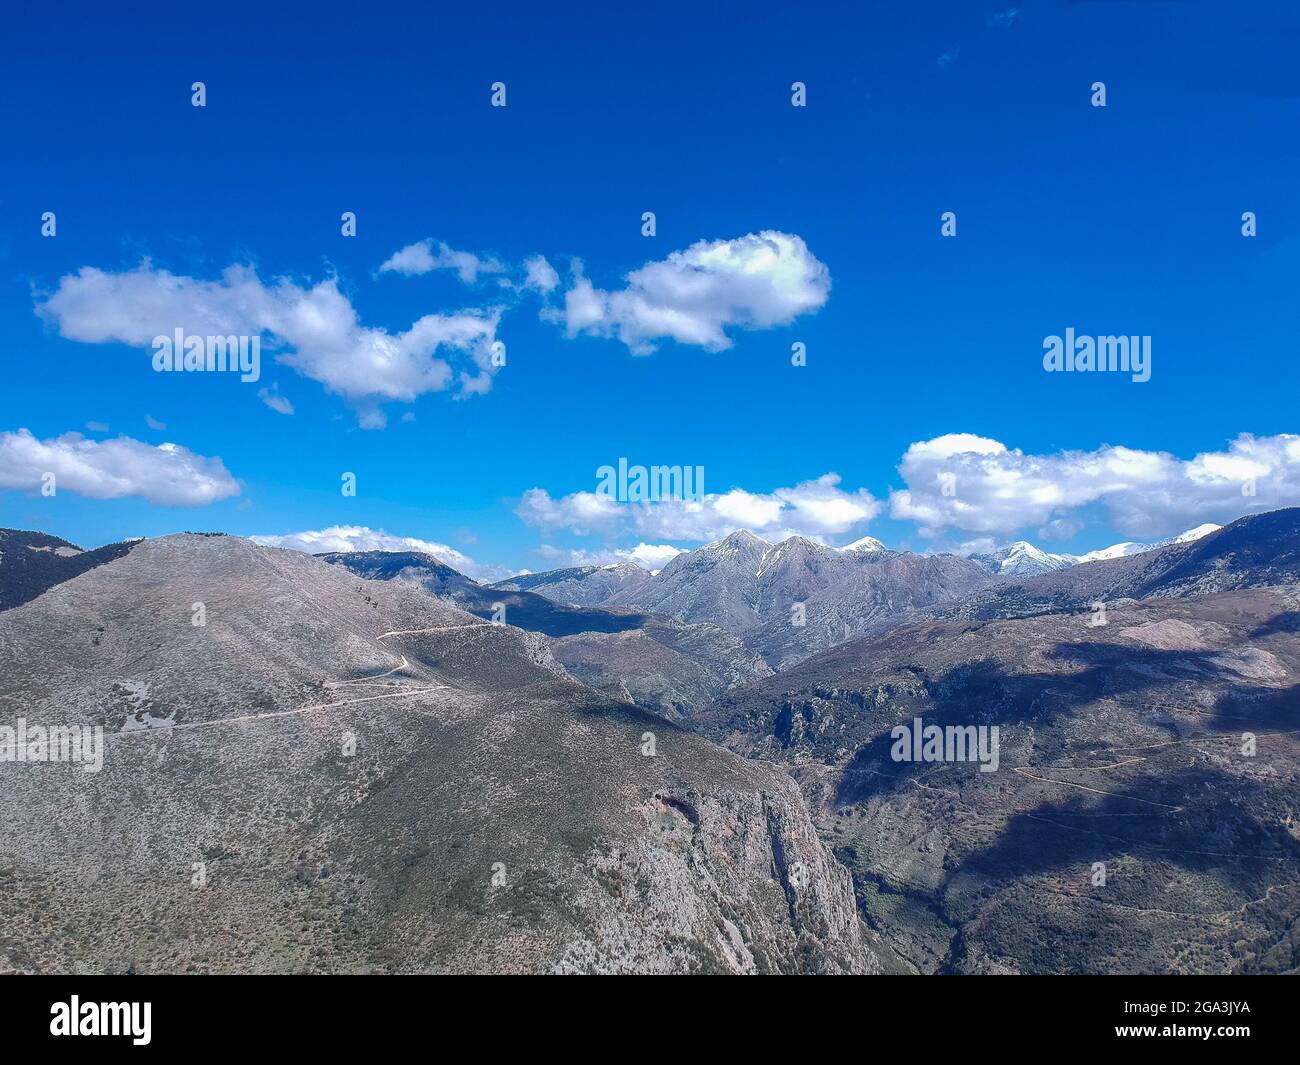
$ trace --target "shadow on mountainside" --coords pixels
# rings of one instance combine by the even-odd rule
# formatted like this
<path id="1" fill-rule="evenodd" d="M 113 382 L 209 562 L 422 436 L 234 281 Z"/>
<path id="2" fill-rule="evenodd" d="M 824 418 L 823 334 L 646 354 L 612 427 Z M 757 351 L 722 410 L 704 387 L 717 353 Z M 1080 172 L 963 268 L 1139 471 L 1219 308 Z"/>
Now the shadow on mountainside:
<path id="1" fill-rule="evenodd" d="M 1262 883 L 1283 878 L 1293 881 L 1300 872 L 1300 842 L 1290 835 L 1280 820 L 1265 822 L 1263 812 L 1276 796 L 1255 781 L 1199 763 L 1159 776 L 1146 774 L 1127 781 L 1058 769 L 1047 774 L 1064 781 L 1082 781 L 1111 793 L 1081 792 L 1014 812 L 994 844 L 970 854 L 958 868 L 998 880 L 1045 874 L 1054 875 L 1095 862 L 1112 862 L 1128 853 L 1150 862 L 1169 863 L 1188 873 L 1212 875 L 1248 895 Z"/>
<path id="2" fill-rule="evenodd" d="M 1060 644 L 1049 652 L 1048 658 L 1074 668 L 1067 672 L 1012 672 L 993 658 L 960 665 L 931 681 L 920 672 L 922 691 L 886 700 L 883 705 L 865 707 L 867 739 L 842 770 L 835 797 L 838 804 L 849 805 L 895 791 L 931 768 L 931 764 L 893 761 L 891 729 L 920 716 L 925 725 L 998 725 L 1004 747 L 1011 745 L 1015 729 L 1031 723 L 1038 733 L 1066 715 L 1078 726 L 1080 708 L 1104 700 L 1130 715 L 1134 737 L 1153 743 L 1151 729 L 1162 729 L 1171 741 L 1193 734 L 1219 734 L 1258 728 L 1285 729 L 1299 727 L 1300 690 L 1271 688 L 1250 682 L 1241 670 L 1250 667 L 1225 650 L 1169 650 L 1097 642 Z M 1221 693 L 1208 714 L 1191 695 L 1208 683 L 1237 685 Z M 787 697 L 786 714 L 808 713 L 809 701 L 796 694 Z M 1037 748 L 1050 755 L 1054 744 L 1051 735 L 1036 737 Z M 1108 745 L 1099 740 L 1093 747 L 1075 745 L 1074 751 L 1104 751 Z M 1184 686 L 1187 692 L 1164 691 L 1172 685 Z M 1150 702 L 1153 692 L 1163 695 L 1158 705 Z"/>

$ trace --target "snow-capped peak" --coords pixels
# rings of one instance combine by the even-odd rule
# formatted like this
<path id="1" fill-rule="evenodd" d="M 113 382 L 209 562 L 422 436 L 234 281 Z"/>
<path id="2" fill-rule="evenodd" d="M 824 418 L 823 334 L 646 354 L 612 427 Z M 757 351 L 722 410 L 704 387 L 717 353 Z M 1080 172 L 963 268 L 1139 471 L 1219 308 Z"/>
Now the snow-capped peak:
<path id="1" fill-rule="evenodd" d="M 1096 550 L 1077 556 L 1078 562 L 1085 562 L 1110 559 L 1123 557 L 1149 550 L 1151 545 L 1135 542 L 1121 542 L 1108 547 Z"/>
<path id="2" fill-rule="evenodd" d="M 999 562 L 999 572 L 1005 574 L 1024 575 L 1049 571 L 1062 568 L 1074 564 L 1073 556 L 1045 552 L 1031 543 L 1022 540 L 1014 543 L 1002 551 L 995 553 L 994 558 Z"/>
<path id="3" fill-rule="evenodd" d="M 853 542 L 838 549 L 845 552 L 854 551 L 867 553 L 883 551 L 887 550 L 886 546 L 879 540 L 870 536 L 865 536 Z"/>
<path id="4" fill-rule="evenodd" d="M 1205 523 L 1177 535 L 1148 544 L 1137 542 L 1122 542 L 1109 547 L 1093 551 L 1076 557 L 1078 562 L 1088 562 L 1128 556 L 1176 544 L 1192 542 L 1219 530 L 1222 526 L 1211 523 Z"/>
<path id="5" fill-rule="evenodd" d="M 1183 543 L 1194 541 L 1219 530 L 1223 527 L 1212 523 L 1204 523 L 1164 541 L 1155 546 L 1163 546 L 1168 544 Z"/>

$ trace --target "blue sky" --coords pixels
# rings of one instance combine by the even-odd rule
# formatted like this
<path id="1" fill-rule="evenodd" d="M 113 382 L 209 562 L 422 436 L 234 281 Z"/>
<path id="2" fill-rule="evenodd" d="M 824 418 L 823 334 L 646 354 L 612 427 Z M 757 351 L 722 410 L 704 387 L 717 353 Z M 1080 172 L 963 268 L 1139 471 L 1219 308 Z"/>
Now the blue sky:
<path id="1" fill-rule="evenodd" d="M 616 557 L 640 544 L 692 547 L 730 524 L 845 543 L 866 533 L 915 550 L 1032 540 L 1076 552 L 1300 501 L 1296 347 L 1300 12 L 1287 3 L 1022 3 L 661 5 L 655 15 L 576 3 L 559 15 L 511 3 L 483 12 L 332 4 L 289 15 L 263 5 L 123 18 L 82 5 L 10 13 L 1 49 L 0 336 L 8 368 L 0 395 L 0 525 L 42 529 L 86 545 L 193 528 L 277 537 L 346 525 L 447 546 L 453 561 L 482 574 Z M 152 372 L 148 339 L 190 315 L 265 335 L 262 379 Z M 437 336 L 488 321 L 464 346 L 418 350 L 384 388 L 401 391 L 422 357 L 449 363 L 450 384 L 406 398 L 369 394 L 346 325 L 367 343 L 400 337 L 427 315 Z M 709 500 L 699 507 L 590 507 L 596 468 L 626 455 L 630 463 L 703 465 Z M 1152 337 L 1152 379 L 1044 372 L 1043 341 L 1065 331 Z M 397 252 L 425 239 L 474 256 L 489 273 L 379 271 Z M 550 292 L 525 286 L 525 263 L 541 255 L 556 273 Z M 342 318 L 274 327 L 292 311 L 317 313 L 319 301 Z M 602 305 L 583 319 L 574 259 Z M 488 374 L 478 362 L 492 339 L 505 344 L 506 365 Z M 491 389 L 472 395 L 456 382 L 465 368 Z M 41 495 L 38 473 L 59 472 L 56 495 Z M 940 236 L 942 212 L 957 213 L 957 237 Z M 340 235 L 341 212 L 356 212 L 357 236 Z M 807 107 L 791 107 L 792 82 L 807 84 Z M 494 81 L 506 83 L 507 107 L 489 106 Z M 207 106 L 191 107 L 192 82 L 206 83 Z M 793 342 L 807 344 L 807 366 L 790 365 Z M 936 489 L 943 471 L 956 471 L 953 497 Z M 357 474 L 356 497 L 339 493 L 344 471 Z M 1258 236 L 1241 235 L 1244 211 L 1256 213 Z M 45 211 L 57 214 L 57 237 L 40 234 Z M 657 234 L 642 237 L 642 212 L 656 213 Z M 1106 107 L 1091 106 L 1095 81 L 1106 83 Z"/>

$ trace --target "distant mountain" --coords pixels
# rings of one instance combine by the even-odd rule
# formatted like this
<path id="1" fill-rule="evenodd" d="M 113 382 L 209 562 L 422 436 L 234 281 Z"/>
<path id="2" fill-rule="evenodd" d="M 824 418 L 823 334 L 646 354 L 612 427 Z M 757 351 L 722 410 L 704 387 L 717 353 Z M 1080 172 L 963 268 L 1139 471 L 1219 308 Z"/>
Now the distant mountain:
<path id="1" fill-rule="evenodd" d="M 601 606 L 619 592 L 642 585 L 652 579 L 649 572 L 632 563 L 619 563 L 614 565 L 575 567 L 519 576 L 493 583 L 491 587 L 509 590 L 536 592 L 555 602 L 571 606 Z"/>
<path id="2" fill-rule="evenodd" d="M 1136 554 L 1162 547 L 1193 541 L 1219 530 L 1222 526 L 1211 523 L 1205 523 L 1175 536 L 1150 543 L 1124 542 L 1105 548 L 1076 556 L 1078 562 L 1096 561 Z"/>
<path id="3" fill-rule="evenodd" d="M 1190 533 L 1174 539 L 1169 545 L 1127 555 L 1085 563 L 1025 579 L 999 582 L 959 600 L 933 608 L 929 616 L 979 618 L 1008 617 L 1066 610 L 1088 610 L 1094 602 L 1112 602 L 1126 598 L 1185 597 L 1243 588 L 1274 586 L 1300 580 L 1300 509 L 1293 508 L 1242 518 L 1222 528 L 1189 539 Z"/>
<path id="4" fill-rule="evenodd" d="M 910 553 L 889 553 L 872 564 L 857 566 L 841 579 L 808 595 L 803 601 L 798 626 L 789 600 L 783 608 L 775 607 L 766 623 L 742 635 L 747 643 L 757 649 L 774 669 L 782 669 L 829 648 L 872 631 L 901 623 L 915 612 L 936 604 L 955 600 L 990 584 L 993 578 L 972 561 L 952 555 L 922 555 Z"/>
<path id="5" fill-rule="evenodd" d="M 951 555 L 926 556 L 890 551 L 869 537 L 841 550 L 795 535 L 774 546 L 743 530 L 699 549 L 676 556 L 655 578 L 610 601 L 663 613 L 684 620 L 713 623 L 737 635 L 763 655 L 769 665 L 777 669 L 862 633 L 868 626 L 989 584 L 991 577 L 978 563 Z"/>
<path id="6" fill-rule="evenodd" d="M 846 580 L 851 572 L 879 561 L 873 551 L 840 551 L 796 535 L 774 545 L 742 529 L 715 543 L 676 556 L 652 580 L 615 597 L 611 603 L 637 606 L 684 620 L 710 622 L 739 635 L 748 632 L 778 613 L 788 617 L 793 605 Z"/>
<path id="7" fill-rule="evenodd" d="M 1173 537 L 1155 543 L 1150 546 L 1155 547 L 1165 546 L 1176 543 L 1183 543 L 1196 540 L 1220 530 L 1223 526 L 1212 523 L 1204 523 Z"/>
<path id="8" fill-rule="evenodd" d="M 717 626 L 763 656 L 765 668 L 780 669 L 843 642 L 932 614 L 954 616 L 971 595 L 982 594 L 971 602 L 1010 601 L 1021 595 L 1020 582 L 1050 573 L 1071 572 L 1090 559 L 1125 558 L 1195 541 L 1217 531 L 1217 526 L 1205 525 L 1156 544 L 1123 543 L 1082 556 L 1048 553 L 1024 540 L 992 553 L 965 558 L 948 554 L 923 555 L 893 551 L 871 536 L 837 549 L 796 535 L 774 544 L 743 530 L 675 557 L 654 575 L 630 564 L 571 568 L 513 578 L 485 588 L 427 556 L 375 553 L 353 556 L 353 571 L 380 579 L 404 576 L 486 618 L 495 604 L 505 602 L 512 624 L 558 637 L 594 632 L 623 632 L 643 629 L 645 618 L 652 613 L 684 623 Z M 645 664 L 642 704 L 671 713 L 685 712 L 699 688 L 693 683 L 658 685 L 663 652 L 656 648 Z M 587 651 L 595 655 L 597 647 L 623 661 L 635 643 L 586 640 Z M 735 645 L 728 651 L 743 673 L 750 673 L 753 658 Z M 610 680 L 611 673 L 587 661 L 585 676 Z M 653 690 L 676 692 L 668 701 L 649 695 Z M 427 570 L 418 572 L 421 559 L 430 559 Z M 712 674 L 715 685 L 725 675 Z"/>
<path id="9" fill-rule="evenodd" d="M 1078 560 L 1075 556 L 1045 552 L 1026 541 L 1018 541 L 1009 546 L 991 553 L 970 555 L 971 560 L 984 567 L 988 572 L 1007 577 L 1026 577 L 1057 570 L 1076 564 Z"/>
<path id="10" fill-rule="evenodd" d="M 607 605 L 635 607 L 676 618 L 681 621 L 713 623 L 736 634 L 758 624 L 758 577 L 764 559 L 773 546 L 750 532 L 742 530 L 693 551 L 682 553 L 671 559 L 654 579 L 619 592 L 607 600 Z"/>
<path id="11" fill-rule="evenodd" d="M 869 536 L 865 536 L 839 549 L 846 552 L 853 551 L 857 551 L 869 553 L 888 551 L 888 548 L 879 540 Z"/>
<path id="12" fill-rule="evenodd" d="M 179 972 L 866 972 L 880 966 L 861 933 L 849 878 L 817 837 L 797 790 L 784 771 L 735 757 L 707 740 L 565 677 L 539 634 L 483 622 L 405 580 L 362 580 L 343 566 L 234 538 L 185 535 L 150 540 L 0 616 L 4 720 L 105 729 L 102 772 L 34 762 L 0 764 L 0 885 L 0 968 L 10 971 Z"/>
<path id="13" fill-rule="evenodd" d="M 1085 562 L 1105 560 L 1137 554 L 1171 545 L 1193 541 L 1218 530 L 1221 526 L 1207 523 L 1173 537 L 1151 543 L 1123 542 L 1080 555 L 1046 552 L 1026 541 L 1018 541 L 1010 546 L 991 553 L 970 555 L 971 559 L 984 566 L 989 572 L 1012 578 L 1029 577 L 1062 569 Z"/>
<path id="14" fill-rule="evenodd" d="M 134 541 L 108 545 L 88 551 L 60 538 L 43 533 L 10 529 L 0 529 L 0 611 L 7 610 L 35 598 L 51 588 L 96 566 L 120 557 L 132 548 Z"/>
<path id="15" fill-rule="evenodd" d="M 635 612 L 567 607 L 557 604 L 549 598 L 529 591 L 509 592 L 480 584 L 429 554 L 418 552 L 369 552 L 327 553 L 316 556 L 327 562 L 344 567 L 361 577 L 371 580 L 406 582 L 453 603 L 476 616 L 489 620 L 500 611 L 506 624 L 556 637 L 590 631 L 617 632 L 641 627 L 645 619 Z"/>
<path id="16" fill-rule="evenodd" d="M 794 603 L 805 603 L 827 589 L 843 585 L 854 574 L 877 564 L 884 555 L 869 551 L 849 552 L 839 551 L 800 536 L 791 536 L 770 548 L 764 556 L 754 579 L 756 609 L 760 620 L 768 620 L 779 614 L 788 624 Z"/>

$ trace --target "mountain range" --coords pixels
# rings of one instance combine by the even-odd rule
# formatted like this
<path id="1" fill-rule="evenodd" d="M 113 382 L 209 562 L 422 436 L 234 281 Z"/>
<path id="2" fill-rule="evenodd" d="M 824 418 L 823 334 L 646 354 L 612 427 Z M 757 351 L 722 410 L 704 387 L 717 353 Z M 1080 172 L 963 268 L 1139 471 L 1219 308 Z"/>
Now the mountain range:
<path id="1" fill-rule="evenodd" d="M 1300 962 L 1300 773 L 1300 622 L 1300 510 L 1250 516 L 1197 539 L 984 588 L 730 692 L 694 717 L 694 726 L 747 756 L 786 763 L 802 785 L 823 836 L 853 872 L 864 919 L 921 972 L 1294 972 Z M 895 728 L 920 719 L 940 726 L 1000 726 L 1001 766 L 989 775 L 968 764 L 898 762 L 890 755 Z"/>
<path id="2" fill-rule="evenodd" d="M 15 718 L 105 729 L 104 771 L 0 761 L 0 801 L 15 814 L 0 847 L 0 966 L 14 971 L 1079 972 L 1300 972 L 1300 510 L 1282 510 L 1197 529 L 1160 545 L 1122 545 L 1043 570 L 1028 544 L 1000 559 L 893 551 L 871 538 L 839 549 L 794 536 L 774 545 L 744 531 L 674 558 L 656 575 L 630 565 L 573 568 L 485 585 L 417 551 L 299 555 L 220 535 L 179 535 L 86 551 L 45 534 L 0 531 L 0 725 Z M 895 730 L 923 723 L 999 736 L 993 769 L 958 759 L 898 760 Z"/>
<path id="3" fill-rule="evenodd" d="M 796 535 L 774 545 L 743 529 L 698 549 L 675 556 L 656 574 L 637 580 L 625 579 L 599 604 L 607 608 L 637 609 L 692 624 L 712 624 L 734 635 L 760 654 L 771 668 L 778 669 L 850 637 L 878 618 L 929 605 L 987 584 L 993 577 L 977 563 L 951 555 L 923 555 L 890 551 L 871 538 L 839 550 Z M 550 595 L 550 574 L 531 575 L 528 586 L 540 595 Z M 573 571 L 562 571 L 564 595 L 572 596 Z M 496 586 L 513 586 L 514 580 Z"/>
<path id="4" fill-rule="evenodd" d="M 774 544 L 743 530 L 673 558 L 655 575 L 627 563 L 605 568 L 565 569 L 497 582 L 495 589 L 526 589 L 565 604 L 642 610 L 685 622 L 714 624 L 738 637 L 777 671 L 845 641 L 892 624 L 914 612 L 1014 579 L 1049 573 L 1101 559 L 1130 556 L 1202 538 L 1220 527 L 1206 525 L 1156 544 L 1123 543 L 1082 556 L 1051 554 L 1022 541 L 993 554 L 965 556 L 892 551 L 870 536 L 838 549 L 795 535 Z"/>
<path id="5" fill-rule="evenodd" d="M 1027 577 L 1066 568 L 1083 563 L 1129 556 L 1175 544 L 1193 541 L 1218 530 L 1222 526 L 1206 523 L 1173 537 L 1147 544 L 1127 541 L 1080 555 L 1047 552 L 1026 541 L 1018 541 L 1006 547 L 990 553 L 969 555 L 992 573 L 1013 577 Z"/>

